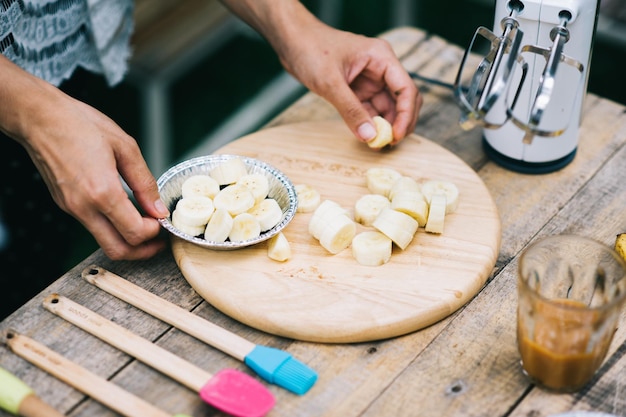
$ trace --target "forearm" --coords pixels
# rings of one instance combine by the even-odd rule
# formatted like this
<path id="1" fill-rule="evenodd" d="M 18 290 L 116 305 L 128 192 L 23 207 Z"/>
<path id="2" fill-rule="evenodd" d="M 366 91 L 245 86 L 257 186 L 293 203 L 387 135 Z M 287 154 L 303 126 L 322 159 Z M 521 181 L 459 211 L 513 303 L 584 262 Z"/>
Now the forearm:
<path id="1" fill-rule="evenodd" d="M 38 120 L 47 116 L 41 110 L 46 102 L 50 102 L 52 107 L 56 101 L 55 97 L 61 92 L 48 83 L 26 72 L 14 64 L 5 57 L 0 54 L 0 69 L 1 79 L 6 81 L 0 83 L 0 129 L 4 134 L 17 140 L 24 145 L 29 135 L 29 129 L 34 128 Z"/>
<path id="2" fill-rule="evenodd" d="M 264 37 L 273 47 L 281 59 L 289 53 L 286 49 L 290 48 L 290 44 L 303 34 L 323 24 L 303 5 L 297 0 L 219 0 L 230 10 Z"/>

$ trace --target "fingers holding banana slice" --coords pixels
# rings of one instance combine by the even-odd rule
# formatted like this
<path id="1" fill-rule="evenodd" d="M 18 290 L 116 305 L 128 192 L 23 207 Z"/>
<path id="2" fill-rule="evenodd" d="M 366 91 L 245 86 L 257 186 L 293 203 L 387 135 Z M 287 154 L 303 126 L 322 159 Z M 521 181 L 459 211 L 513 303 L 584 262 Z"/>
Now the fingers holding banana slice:
<path id="1" fill-rule="evenodd" d="M 393 134 L 392 125 L 387 120 L 380 116 L 374 116 L 372 119 L 374 123 L 377 133 L 374 138 L 367 142 L 367 145 L 371 148 L 375 149 L 379 149 L 387 145 L 392 142 L 393 138 Z"/>

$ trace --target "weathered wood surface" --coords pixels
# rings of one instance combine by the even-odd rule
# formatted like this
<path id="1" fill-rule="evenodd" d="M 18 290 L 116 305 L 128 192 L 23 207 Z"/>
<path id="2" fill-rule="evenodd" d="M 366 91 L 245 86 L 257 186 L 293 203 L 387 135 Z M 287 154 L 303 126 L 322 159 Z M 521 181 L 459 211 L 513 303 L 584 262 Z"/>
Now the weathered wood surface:
<path id="1" fill-rule="evenodd" d="M 626 311 L 622 316 L 609 356 L 597 378 L 580 393 L 555 395 L 533 388 L 522 376 L 515 342 L 516 272 L 518 254 L 538 236 L 566 232 L 582 234 L 612 245 L 617 233 L 626 231 L 626 184 L 623 177 L 626 164 L 626 107 L 589 94 L 585 103 L 579 151 L 573 163 L 556 173 L 534 176 L 510 172 L 489 161 L 480 148 L 480 131 L 462 132 L 457 123 L 459 112 L 449 90 L 420 83 L 426 100 L 416 132 L 454 152 L 478 173 L 496 202 L 502 221 L 502 244 L 496 267 L 484 288 L 468 304 L 450 316 L 418 332 L 383 341 L 351 344 L 323 344 L 296 342 L 257 331 L 221 314 L 201 299 L 185 281 L 169 251 L 145 262 L 111 262 L 98 250 L 1 323 L 0 330 L 12 328 L 35 339 L 164 410 L 199 416 L 221 415 L 199 400 L 195 393 L 49 313 L 40 305 L 45 295 L 55 291 L 86 306 L 170 350 L 211 373 L 228 366 L 250 372 L 236 360 L 184 334 L 86 283 L 79 274 L 93 262 L 256 343 L 287 350 L 319 372 L 319 381 L 305 396 L 296 396 L 275 386 L 270 386 L 278 401 L 270 416 L 481 416 L 542 417 L 570 410 L 592 410 L 626 416 Z M 383 35 L 391 41 L 408 69 L 427 76 L 452 82 L 463 49 L 414 29 L 402 28 Z M 45 401 L 72 417 L 116 416 L 113 412 L 46 374 L 0 346 L 0 365 L 27 381 Z M 313 95 L 306 95 L 274 120 L 269 125 L 339 118 L 330 106 Z"/>

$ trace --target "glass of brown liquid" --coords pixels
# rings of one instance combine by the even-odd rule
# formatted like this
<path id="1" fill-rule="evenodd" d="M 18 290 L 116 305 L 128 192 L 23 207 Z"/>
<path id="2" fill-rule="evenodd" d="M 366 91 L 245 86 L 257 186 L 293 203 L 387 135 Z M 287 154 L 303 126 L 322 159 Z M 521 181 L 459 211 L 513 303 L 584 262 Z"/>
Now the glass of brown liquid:
<path id="1" fill-rule="evenodd" d="M 626 264 L 613 249 L 592 239 L 571 235 L 558 235 L 544 238 L 532 244 L 520 257 L 518 268 L 518 304 L 517 337 L 523 372 L 538 386 L 558 392 L 571 392 L 579 390 L 591 380 L 605 358 L 619 319 L 620 311 L 626 301 Z"/>

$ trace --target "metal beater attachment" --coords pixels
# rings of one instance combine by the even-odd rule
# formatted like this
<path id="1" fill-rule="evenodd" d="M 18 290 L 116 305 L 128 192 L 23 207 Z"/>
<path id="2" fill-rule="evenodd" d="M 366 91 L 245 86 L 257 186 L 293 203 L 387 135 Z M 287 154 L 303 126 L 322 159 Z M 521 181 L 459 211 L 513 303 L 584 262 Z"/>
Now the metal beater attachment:
<path id="1" fill-rule="evenodd" d="M 547 129 L 539 127 L 545 115 L 549 105 L 553 102 L 554 92 L 557 85 L 557 71 L 562 62 L 578 71 L 579 79 L 578 88 L 575 90 L 577 94 L 583 86 L 584 65 L 578 61 L 563 54 L 564 45 L 569 41 L 570 33 L 566 26 L 572 16 L 565 12 L 560 15 L 560 24 L 550 31 L 551 47 L 546 48 L 536 45 L 527 45 L 522 48 L 521 53 L 530 53 L 542 55 L 545 59 L 546 63 L 540 78 L 537 92 L 528 117 L 526 121 L 516 115 L 514 110 L 515 100 L 507 108 L 507 115 L 514 124 L 525 132 L 523 143 L 530 144 L 535 136 L 548 137 L 560 136 L 567 129 L 568 121 L 558 127 L 552 126 Z M 572 96 L 571 103 L 576 102 Z"/>
<path id="2" fill-rule="evenodd" d="M 523 33 L 516 18 L 517 14 L 523 9 L 523 5 L 520 1 L 514 0 L 510 2 L 510 15 L 502 19 L 501 24 L 503 30 L 502 35 L 498 36 L 488 29 L 482 26 L 477 29 L 469 46 L 465 51 L 454 85 L 454 94 L 462 110 L 460 124 L 463 129 L 468 130 L 478 126 L 489 128 L 498 128 L 507 122 L 509 115 L 503 110 L 499 121 L 495 119 L 492 114 L 489 121 L 487 115 L 499 98 L 511 88 L 511 76 L 516 65 L 520 65 L 521 71 L 521 76 L 517 83 L 511 107 L 514 108 L 529 67 L 520 54 L 520 49 L 523 37 Z M 472 54 L 477 48 L 479 42 L 486 40 L 490 43 L 489 51 L 480 62 L 470 79 L 469 85 L 463 85 L 463 79 Z"/>

